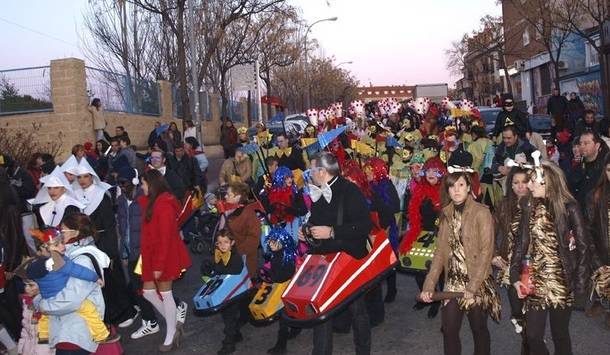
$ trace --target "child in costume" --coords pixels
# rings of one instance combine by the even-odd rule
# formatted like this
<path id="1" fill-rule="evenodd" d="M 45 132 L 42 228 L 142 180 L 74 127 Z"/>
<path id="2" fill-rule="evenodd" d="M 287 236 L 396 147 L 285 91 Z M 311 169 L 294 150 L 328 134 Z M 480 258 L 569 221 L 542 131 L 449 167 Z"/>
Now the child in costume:
<path id="1" fill-rule="evenodd" d="M 41 298 L 46 299 L 54 297 L 65 287 L 69 278 L 74 277 L 79 279 L 98 283 L 103 286 L 103 281 L 96 272 L 73 262 L 63 255 L 65 248 L 62 237 L 58 230 L 48 229 L 43 232 L 39 231 L 32 231 L 32 235 L 36 237 L 43 243 L 40 248 L 41 253 L 46 256 L 37 258 L 27 266 L 26 271 L 27 278 L 39 285 Z M 79 308 L 78 313 L 86 322 L 92 337 L 97 342 L 115 342 L 119 340 L 118 336 L 111 337 L 109 332 L 104 323 L 100 314 L 91 301 L 85 300 Z M 38 333 L 41 341 L 49 338 L 48 317 L 42 316 L 39 321 Z"/>
<path id="2" fill-rule="evenodd" d="M 261 270 L 261 277 L 265 282 L 272 283 L 283 283 L 291 279 L 295 272 L 297 259 L 297 245 L 292 237 L 284 228 L 278 227 L 273 227 L 267 236 L 265 242 L 268 246 L 265 256 L 266 262 Z M 301 329 L 289 328 L 281 316 L 280 318 L 278 336 L 275 346 L 267 351 L 271 354 L 280 354 L 286 352 L 287 340 L 293 338 Z"/>
<path id="3" fill-rule="evenodd" d="M 419 182 L 415 184 L 411 198 L 409 201 L 407 211 L 409 223 L 409 228 L 403 239 L 399 248 L 399 255 L 407 254 L 411 249 L 413 244 L 419 237 L 422 231 L 436 231 L 436 222 L 441 206 L 440 190 L 442 178 L 446 175 L 447 171 L 443 163 L 439 157 L 433 157 L 426 161 L 420 174 L 423 178 Z M 431 318 L 435 317 L 438 312 L 440 306 L 440 302 L 434 302 L 428 312 L 428 316 Z M 415 274 L 416 281 L 421 291 L 427 273 L 419 272 Z M 418 303 L 414 306 L 417 310 L 423 308 L 426 304 Z"/>
<path id="4" fill-rule="evenodd" d="M 216 246 L 214 254 L 214 262 L 211 266 L 211 273 L 222 275 L 236 275 L 240 274 L 244 266 L 241 256 L 237 252 L 233 235 L 228 229 L 221 229 L 216 236 Z M 222 342 L 222 347 L 217 354 L 229 354 L 235 352 L 235 344 L 243 339 L 239 329 L 239 302 L 233 302 L 221 311 L 221 314 L 224 326 L 224 333 L 225 337 Z"/>
<path id="5" fill-rule="evenodd" d="M 298 239 L 298 229 L 301 224 L 301 218 L 307 214 L 307 209 L 304 198 L 303 191 L 297 187 L 294 180 L 294 176 L 292 171 L 286 167 L 280 166 L 275 172 L 271 188 L 267 190 L 267 194 L 262 199 L 266 209 L 270 214 L 270 221 L 272 225 L 284 222 L 286 231 L 291 235 L 296 243 Z"/>
<path id="6" fill-rule="evenodd" d="M 33 304 L 33 298 L 27 295 L 29 289 L 37 287 L 36 283 L 29 280 L 24 281 L 26 292 L 27 293 L 21 296 L 22 304 L 22 327 L 20 337 L 17 348 L 19 354 L 38 355 L 50 355 L 55 354 L 55 350 L 50 348 L 47 340 L 48 338 L 48 332 L 44 332 L 42 340 L 39 335 L 39 321 L 42 315 L 41 313 L 36 310 Z"/>

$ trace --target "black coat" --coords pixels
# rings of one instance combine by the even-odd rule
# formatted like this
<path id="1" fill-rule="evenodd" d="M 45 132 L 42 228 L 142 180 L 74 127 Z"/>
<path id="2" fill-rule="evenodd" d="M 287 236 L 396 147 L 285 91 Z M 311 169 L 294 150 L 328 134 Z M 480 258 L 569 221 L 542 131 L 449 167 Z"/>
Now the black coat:
<path id="1" fill-rule="evenodd" d="M 181 178 L 183 185 L 187 188 L 191 190 L 197 186 L 202 186 L 203 182 L 203 175 L 199 167 L 199 165 L 196 159 L 185 154 L 180 161 L 174 156 L 170 156 L 167 160 L 167 167 L 172 170 Z"/>
<path id="2" fill-rule="evenodd" d="M 164 176 L 168 184 L 171 189 L 171 191 L 176 197 L 181 202 L 184 198 L 186 193 L 186 187 L 180 176 L 173 170 L 168 167 L 166 167 L 165 175 Z"/>
<path id="3" fill-rule="evenodd" d="M 610 197 L 610 191 L 606 191 L 606 196 L 600 196 L 599 201 L 595 204 L 593 193 L 594 191 L 588 196 L 585 212 L 588 230 L 592 240 L 592 249 L 590 253 L 592 269 L 594 271 L 600 267 L 606 265 L 610 265 L 609 243 L 608 232 L 608 201 Z"/>
<path id="4" fill-rule="evenodd" d="M 583 161 L 567 175 L 571 191 L 583 210 L 584 211 L 588 194 L 594 189 L 600 177 L 604 172 L 605 167 L 603 162 L 607 151 L 607 149 L 601 149 L 595 161 L 589 162 Z M 602 142 L 604 146 L 606 145 Z"/>
<path id="5" fill-rule="evenodd" d="M 111 260 L 117 259 L 119 255 L 118 250 L 118 239 L 114 211 L 111 199 L 106 193 L 97 207 L 89 216 L 97 232 L 96 244 L 98 248 L 109 256 Z"/>
<path id="6" fill-rule="evenodd" d="M 528 161 L 531 160 L 531 155 L 536 149 L 527 140 L 519 139 L 517 143 L 511 147 L 506 147 L 503 141 L 497 148 L 494 157 L 492 165 L 492 171 L 494 174 L 498 173 L 498 168 L 504 165 L 504 163 L 507 158 L 514 159 L 516 155 L 521 154 L 525 154 L 525 156 Z"/>
<path id="7" fill-rule="evenodd" d="M 300 169 L 304 171 L 306 168 L 305 163 L 303 157 L 302 150 L 296 147 L 293 147 L 290 156 L 283 155 L 280 157 L 278 153 L 278 166 L 283 166 L 287 167 L 292 170 Z"/>
<path id="8" fill-rule="evenodd" d="M 527 114 L 515 108 L 510 112 L 504 110 L 500 111 L 497 116 L 494 128 L 494 137 L 497 137 L 503 130 L 506 125 L 507 117 L 515 124 L 520 136 L 521 137 L 525 137 L 525 133 L 530 132 L 531 128 L 529 120 Z"/>
<path id="9" fill-rule="evenodd" d="M 372 227 L 367 201 L 357 186 L 341 177 L 335 177 L 336 181 L 330 186 L 333 193 L 331 202 L 327 203 L 324 197 L 313 203 L 311 209 L 311 215 L 309 221 L 313 226 L 333 226 L 335 235 L 333 239 L 320 240 L 320 245 L 310 249 L 311 254 L 324 254 L 335 252 L 344 251 L 356 258 L 363 258 L 368 254 L 367 247 L 368 236 Z M 341 202 L 343 205 L 343 220 L 341 225 L 338 225 L 338 212 Z"/>
<path id="10" fill-rule="evenodd" d="M 21 200 L 25 200 L 30 199 L 35 197 L 37 192 L 32 176 L 24 169 L 17 167 L 9 175 L 9 179 L 10 183 L 15 189 Z"/>
<path id="11" fill-rule="evenodd" d="M 558 95 L 556 96 L 552 96 L 548 99 L 547 104 L 547 113 L 553 117 L 562 116 L 566 114 L 568 110 L 568 100 L 562 95 Z"/>
<path id="12" fill-rule="evenodd" d="M 243 261 L 241 256 L 237 253 L 236 248 L 233 248 L 229 261 L 226 266 L 222 263 L 222 259 L 219 263 L 212 263 L 212 270 L 215 274 L 220 275 L 236 275 L 240 274 L 243 268 Z"/>
<path id="13" fill-rule="evenodd" d="M 288 262 L 284 263 L 283 258 L 283 249 L 276 252 L 272 252 L 270 260 L 271 267 L 270 276 L 272 283 L 282 283 L 291 279 L 295 272 L 296 267 L 294 262 Z"/>

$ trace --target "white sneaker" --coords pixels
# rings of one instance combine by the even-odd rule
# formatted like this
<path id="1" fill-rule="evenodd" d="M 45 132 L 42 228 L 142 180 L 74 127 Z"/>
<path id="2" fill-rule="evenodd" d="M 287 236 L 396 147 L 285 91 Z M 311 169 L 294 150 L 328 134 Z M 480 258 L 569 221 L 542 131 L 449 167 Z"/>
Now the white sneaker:
<path id="1" fill-rule="evenodd" d="M 146 336 L 159 332 L 160 328 L 158 324 L 158 323 L 150 321 L 146 321 L 142 320 L 142 325 L 138 330 L 131 334 L 131 339 L 139 339 Z"/>
<path id="2" fill-rule="evenodd" d="M 136 309 L 136 313 L 133 317 L 126 320 L 118 324 L 118 327 L 121 328 L 126 328 L 131 326 L 138 317 L 140 315 L 140 311 L 139 308 L 134 308 Z"/>
<path id="3" fill-rule="evenodd" d="M 186 319 L 188 306 L 187 302 L 181 301 L 177 307 L 177 311 L 176 320 L 179 323 L 184 324 Z"/>

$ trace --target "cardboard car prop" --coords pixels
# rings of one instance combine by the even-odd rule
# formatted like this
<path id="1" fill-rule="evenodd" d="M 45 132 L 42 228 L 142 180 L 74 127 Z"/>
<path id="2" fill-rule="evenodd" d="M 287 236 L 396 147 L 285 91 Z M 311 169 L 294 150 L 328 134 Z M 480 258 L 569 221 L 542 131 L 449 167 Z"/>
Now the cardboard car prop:
<path id="1" fill-rule="evenodd" d="M 245 256 L 244 259 L 244 265 L 240 274 L 234 275 L 214 275 L 198 290 L 193 298 L 196 314 L 203 315 L 217 312 L 229 304 L 249 294 L 253 287 L 245 264 Z"/>
<path id="2" fill-rule="evenodd" d="M 437 246 L 437 235 L 435 231 L 422 231 L 419 235 L 417 239 L 413 244 L 411 249 L 407 253 L 399 255 L 400 263 L 400 268 L 404 271 L 422 272 L 427 272 L 431 265 Z"/>
<path id="3" fill-rule="evenodd" d="M 380 229 L 375 229 L 369 237 L 372 246 L 367 256 L 359 260 L 344 252 L 336 252 L 323 255 L 307 255 L 304 262 L 299 266 L 295 275 L 282 296 L 284 307 L 283 315 L 288 322 L 296 325 L 307 326 L 326 319 L 342 309 L 384 277 L 398 262 L 385 231 Z"/>
<path id="4" fill-rule="evenodd" d="M 283 293 L 288 286 L 290 280 L 280 283 L 262 283 L 259 288 L 249 306 L 252 317 L 255 321 L 273 321 L 282 309 L 284 306 L 281 297 Z"/>

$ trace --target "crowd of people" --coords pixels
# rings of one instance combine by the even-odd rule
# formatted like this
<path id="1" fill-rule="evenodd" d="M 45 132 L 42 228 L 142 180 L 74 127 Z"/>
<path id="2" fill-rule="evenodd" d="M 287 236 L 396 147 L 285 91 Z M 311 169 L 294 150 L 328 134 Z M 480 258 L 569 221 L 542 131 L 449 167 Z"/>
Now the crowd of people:
<path id="1" fill-rule="evenodd" d="M 493 341 L 487 327 L 488 317 L 499 323 L 501 316 L 500 289 L 508 293 L 510 320 L 522 341 L 521 354 L 546 354 L 545 330 L 548 317 L 556 354 L 572 354 L 569 326 L 572 309 L 584 309 L 588 317 L 604 316 L 610 328 L 610 314 L 604 305 L 610 297 L 610 240 L 608 236 L 610 163 L 607 145 L 610 123 L 596 120 L 595 112 L 583 110 L 581 115 L 570 115 L 555 98 L 548 104 L 554 121 L 550 136 L 543 139 L 530 125 L 528 116 L 516 108 L 511 95 L 504 95 L 498 103 L 503 107 L 492 130 L 487 130 L 474 103 L 464 100 L 457 104 L 447 98 L 437 105 L 424 97 L 402 103 L 389 98 L 376 103 L 352 102 L 346 110 L 340 102 L 326 109 L 307 110 L 309 123 L 302 132 L 272 133 L 260 122 L 253 133 L 224 119 L 220 134 L 225 159 L 217 177 L 220 186 L 216 194 L 208 193 L 207 160 L 190 121 L 182 133 L 175 124 L 156 124 L 148 140 L 149 152 L 137 153 L 123 127 L 116 127 L 115 137 L 108 137 L 100 101 L 93 100 L 91 108 L 97 142 L 74 146 L 70 158 L 58 166 L 49 154 L 35 154 L 24 168 L 4 153 L 0 157 L 0 207 L 3 211 L 0 238 L 0 340 L 10 354 L 64 354 L 121 353 L 119 329 L 130 327 L 140 318 L 140 325 L 129 337 L 139 339 L 160 331 L 159 314 L 166 324 L 165 337 L 158 350 L 165 353 L 179 347 L 189 306 L 174 294 L 173 285 L 192 265 L 185 228 L 193 228 L 181 216 L 196 195 L 203 205 L 199 208 L 219 214 L 212 252 L 200 268 L 204 279 L 212 275 L 247 273 L 253 283 L 283 283 L 293 278 L 304 255 L 343 252 L 358 260 L 369 255 L 371 233 L 384 232 L 398 258 L 408 254 L 424 233 L 432 232 L 436 248 L 424 271 L 410 269 L 420 290 L 414 309 L 427 309 L 428 318 L 435 318 L 440 310 L 445 354 L 461 354 L 460 329 L 465 314 L 473 334 L 475 354 L 491 354 Z M 374 347 L 370 329 L 384 323 L 384 304 L 394 302 L 398 293 L 394 270 L 334 316 L 314 326 L 312 354 L 332 354 L 334 332 L 353 331 L 355 354 L 369 354 Z M 240 328 L 249 319 L 248 298 L 221 309 L 224 337 L 218 354 L 232 354 L 243 339 Z M 287 353 L 289 340 L 299 335 L 300 329 L 280 317 L 276 343 L 267 353 Z"/>

